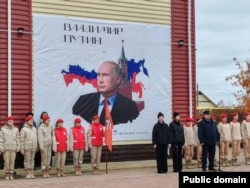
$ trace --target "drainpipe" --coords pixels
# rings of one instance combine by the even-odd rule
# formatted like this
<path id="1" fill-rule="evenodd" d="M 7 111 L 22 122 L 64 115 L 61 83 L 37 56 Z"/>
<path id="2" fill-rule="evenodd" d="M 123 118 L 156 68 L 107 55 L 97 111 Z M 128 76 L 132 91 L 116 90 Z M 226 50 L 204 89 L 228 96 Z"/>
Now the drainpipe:
<path id="1" fill-rule="evenodd" d="M 189 69 L 189 116 L 191 117 L 193 116 L 192 101 L 192 72 L 192 49 L 191 32 L 191 0 L 188 0 L 188 47 L 189 67 L 188 65 Z"/>
<path id="2" fill-rule="evenodd" d="M 8 27 L 7 25 L 8 29 L 8 115 L 11 115 L 12 113 L 11 104 L 12 100 L 11 96 L 12 98 L 12 92 L 11 94 L 12 88 L 11 89 L 12 84 L 11 82 L 12 80 L 12 71 L 11 73 L 12 67 L 11 68 L 12 60 L 12 52 L 11 50 L 12 46 L 11 47 L 12 42 L 12 38 L 10 37 L 12 37 L 11 30 L 12 32 L 11 23 L 11 0 L 8 0 Z"/>

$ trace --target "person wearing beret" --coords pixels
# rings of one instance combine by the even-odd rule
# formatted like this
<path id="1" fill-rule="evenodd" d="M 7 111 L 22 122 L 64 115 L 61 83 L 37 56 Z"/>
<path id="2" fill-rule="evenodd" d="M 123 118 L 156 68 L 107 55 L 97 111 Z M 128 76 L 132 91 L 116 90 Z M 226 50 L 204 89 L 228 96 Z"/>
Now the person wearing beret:
<path id="1" fill-rule="evenodd" d="M 69 152 L 69 138 L 67 129 L 63 126 L 64 121 L 62 120 L 64 119 L 57 119 L 55 127 L 53 130 L 52 135 L 52 149 L 55 153 L 56 164 L 57 172 L 57 176 L 60 177 L 64 177 L 66 176 L 64 172 L 66 158 L 66 154 L 68 150 Z"/>
<path id="2" fill-rule="evenodd" d="M 156 153 L 157 171 L 157 173 L 161 174 L 162 173 L 166 173 L 168 172 L 167 153 L 168 148 L 170 148 L 170 136 L 168 124 L 167 125 L 164 121 L 164 115 L 160 112 L 159 111 L 157 118 L 158 116 L 158 120 L 156 124 L 154 125 L 152 133 L 152 140 L 153 148 L 155 149 Z"/>
<path id="3" fill-rule="evenodd" d="M 230 125 L 232 140 L 232 165 L 234 166 L 238 166 L 241 164 L 237 162 L 240 155 L 241 143 L 241 138 L 242 140 L 241 133 L 241 125 L 239 121 L 238 120 L 239 116 L 238 112 L 234 112 L 233 114 L 232 112 L 232 122 L 231 120 Z"/>
<path id="4" fill-rule="evenodd" d="M 211 114 L 210 111 L 206 110 L 203 113 L 203 117 L 201 121 L 199 122 L 198 127 L 198 135 L 200 142 L 202 146 L 202 171 L 206 171 L 207 169 L 207 158 L 209 162 L 208 167 L 208 169 L 211 171 L 218 171 L 214 167 L 215 152 L 217 143 L 219 143 L 219 134 L 217 129 L 217 125 L 216 125 L 214 120 L 211 118 Z"/>
<path id="5" fill-rule="evenodd" d="M 195 140 L 195 142 L 196 156 L 197 160 L 198 168 L 201 168 L 202 152 L 202 147 L 199 140 L 198 135 L 198 123 L 202 120 L 202 116 L 197 116 L 196 119 L 196 123 L 194 123 L 193 130 L 194 130 Z"/>
<path id="6" fill-rule="evenodd" d="M 43 121 L 40 125 L 38 129 L 38 140 L 41 157 L 41 163 L 42 177 L 47 178 L 52 177 L 50 176 L 51 166 L 52 147 L 52 127 L 50 124 L 50 117 L 48 116 L 43 116 Z"/>
<path id="7" fill-rule="evenodd" d="M 38 124 L 37 128 L 38 127 L 43 123 L 43 117 L 45 116 L 49 116 L 48 112 L 44 111 L 42 113 L 41 111 L 40 118 Z"/>
<path id="8" fill-rule="evenodd" d="M 93 122 L 91 124 L 87 134 L 88 140 L 88 145 L 90 149 L 91 161 L 92 169 L 92 173 L 95 174 L 100 174 L 100 170 L 99 172 L 100 166 L 101 158 L 103 143 L 104 131 L 103 126 L 104 125 L 100 124 L 100 117 L 97 115 L 95 115 L 92 119 Z"/>
<path id="9" fill-rule="evenodd" d="M 87 132 L 86 132 L 84 127 L 81 124 L 81 119 L 79 118 L 75 118 L 73 127 L 71 129 L 70 127 L 69 141 L 70 139 L 69 145 L 69 149 L 72 153 L 73 151 L 73 163 L 75 171 L 75 175 L 77 175 L 77 176 L 82 174 L 81 170 L 83 161 L 84 151 L 86 152 L 88 151 L 87 136 Z"/>
<path id="10" fill-rule="evenodd" d="M 33 126 L 33 118 L 32 116 L 28 116 L 26 117 L 25 118 L 25 123 L 20 132 L 20 151 L 21 153 L 24 157 L 24 168 L 26 171 L 26 179 L 35 178 L 33 170 L 34 168 L 34 163 L 35 155 L 38 149 L 37 133 L 37 129 Z"/>
<path id="11" fill-rule="evenodd" d="M 185 119 L 187 120 L 186 121 L 184 125 L 184 135 L 185 139 L 184 150 L 184 157 L 186 164 L 186 168 L 190 169 L 191 167 L 192 169 L 192 161 L 194 154 L 195 140 L 195 136 L 192 124 L 193 124 L 193 118 L 189 117 Z"/>
<path id="12" fill-rule="evenodd" d="M 223 166 L 221 167 L 231 166 L 228 162 L 228 157 L 229 145 L 231 144 L 232 140 L 231 132 L 229 123 L 227 121 L 227 114 L 223 113 L 220 115 L 221 121 L 218 123 L 217 128 L 220 135 L 220 147 L 219 151 L 220 159 L 220 164 Z"/>
<path id="13" fill-rule="evenodd" d="M 245 115 L 245 119 L 242 121 L 241 126 L 241 132 L 243 144 L 244 153 L 245 163 L 246 165 L 250 165 L 250 112 L 246 112 Z"/>
<path id="14" fill-rule="evenodd" d="M 185 141 L 184 130 L 183 126 L 181 122 L 180 114 L 178 112 L 174 112 L 173 115 L 173 121 L 169 124 L 170 134 L 170 139 L 172 155 L 173 165 L 173 172 L 181 172 L 183 167 L 182 158 L 183 152 L 183 148 Z"/>
<path id="15" fill-rule="evenodd" d="M 28 113 L 26 113 L 25 117 L 31 116 L 34 117 L 34 115 L 33 112 L 28 112 Z M 33 122 L 33 125 L 34 127 L 38 128 L 37 125 L 35 121 Z M 24 126 L 25 123 L 25 121 L 23 122 L 22 127 Z M 34 120 L 34 119 L 33 119 Z"/>
<path id="16" fill-rule="evenodd" d="M 6 119 L 6 124 L 1 128 L 0 135 L 0 155 L 3 154 L 4 166 L 5 176 L 5 180 L 13 180 L 14 178 L 13 176 L 15 164 L 16 154 L 20 149 L 20 136 L 18 128 L 14 125 L 14 117 L 12 116 L 8 116 Z"/>

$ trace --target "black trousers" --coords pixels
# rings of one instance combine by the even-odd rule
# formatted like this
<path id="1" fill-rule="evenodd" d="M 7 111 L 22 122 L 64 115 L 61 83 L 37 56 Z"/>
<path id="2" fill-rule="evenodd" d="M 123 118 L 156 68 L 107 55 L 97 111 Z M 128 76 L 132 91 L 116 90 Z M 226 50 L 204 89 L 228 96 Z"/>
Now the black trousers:
<path id="1" fill-rule="evenodd" d="M 172 153 L 173 167 L 173 171 L 176 172 L 181 172 L 183 167 L 182 160 L 182 153 L 183 155 L 182 150 L 183 152 L 182 147 L 182 145 L 178 144 L 175 144 L 171 146 Z"/>
<path id="2" fill-rule="evenodd" d="M 168 172 L 167 154 L 167 151 L 168 145 L 157 145 L 156 150 L 156 156 L 157 168 L 157 172 L 160 173 L 164 173 Z"/>
<path id="3" fill-rule="evenodd" d="M 215 144 L 213 145 L 202 145 L 202 169 L 206 169 L 207 167 L 207 157 L 209 161 L 209 165 L 208 167 L 209 169 L 213 169 L 214 168 L 214 164 L 215 152 L 216 146 Z"/>

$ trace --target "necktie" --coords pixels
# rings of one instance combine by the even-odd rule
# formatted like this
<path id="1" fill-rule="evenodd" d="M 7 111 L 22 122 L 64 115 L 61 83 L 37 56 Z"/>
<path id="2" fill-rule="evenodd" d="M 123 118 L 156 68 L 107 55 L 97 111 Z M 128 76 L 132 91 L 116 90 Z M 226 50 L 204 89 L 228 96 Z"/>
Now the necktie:
<path id="1" fill-rule="evenodd" d="M 106 97 L 103 101 L 104 104 L 103 107 L 100 117 L 100 122 L 104 127 L 105 125 L 105 111 L 106 105 L 109 105 L 110 103 L 108 99 Z"/>

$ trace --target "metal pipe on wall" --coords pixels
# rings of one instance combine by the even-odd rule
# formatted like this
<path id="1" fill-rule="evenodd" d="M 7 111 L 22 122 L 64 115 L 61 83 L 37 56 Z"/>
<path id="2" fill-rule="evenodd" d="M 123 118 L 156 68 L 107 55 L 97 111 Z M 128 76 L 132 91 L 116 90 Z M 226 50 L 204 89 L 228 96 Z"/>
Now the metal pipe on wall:
<path id="1" fill-rule="evenodd" d="M 192 49 L 191 32 L 191 9 L 192 5 L 191 7 L 192 0 L 188 0 L 188 55 L 189 61 L 188 59 L 189 65 L 189 95 L 189 116 L 191 117 L 193 116 L 192 101 Z"/>
<path id="2" fill-rule="evenodd" d="M 8 27 L 7 25 L 8 29 L 8 56 L 7 54 L 8 58 L 8 115 L 11 115 L 12 113 L 12 105 L 11 107 L 12 99 L 12 50 L 11 52 L 12 48 L 12 26 L 11 26 L 12 24 L 11 19 L 12 21 L 11 12 L 11 0 L 8 0 Z"/>

